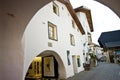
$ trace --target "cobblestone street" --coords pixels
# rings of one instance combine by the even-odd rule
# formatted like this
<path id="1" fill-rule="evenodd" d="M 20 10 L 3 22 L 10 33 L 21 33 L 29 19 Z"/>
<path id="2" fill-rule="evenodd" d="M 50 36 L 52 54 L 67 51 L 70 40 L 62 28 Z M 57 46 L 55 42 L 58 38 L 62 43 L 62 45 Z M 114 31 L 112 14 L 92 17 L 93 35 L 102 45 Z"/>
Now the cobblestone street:
<path id="1" fill-rule="evenodd" d="M 93 68 L 89 71 L 84 71 L 79 73 L 74 76 L 67 79 L 65 80 L 120 80 L 120 65 L 116 64 L 109 64 L 104 62 L 100 62 L 102 63 L 99 63 L 97 67 Z"/>

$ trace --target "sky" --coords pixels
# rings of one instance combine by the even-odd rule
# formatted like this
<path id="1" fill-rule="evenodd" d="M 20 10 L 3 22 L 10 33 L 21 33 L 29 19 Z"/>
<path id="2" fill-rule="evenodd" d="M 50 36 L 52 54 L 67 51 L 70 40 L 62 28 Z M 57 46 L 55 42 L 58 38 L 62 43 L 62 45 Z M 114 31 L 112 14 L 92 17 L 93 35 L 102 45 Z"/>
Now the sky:
<path id="1" fill-rule="evenodd" d="M 104 32 L 116 30 L 120 30 L 120 19 L 111 9 L 104 5 L 100 3 L 93 0 L 70 0 L 71 4 L 72 4 L 73 8 L 78 8 L 76 7 L 84 6 L 91 10 L 92 19 L 93 23 L 94 32 L 92 32 L 92 39 L 93 43 L 98 44 L 99 44 L 98 42 L 98 38 L 99 38 L 102 32 Z"/>

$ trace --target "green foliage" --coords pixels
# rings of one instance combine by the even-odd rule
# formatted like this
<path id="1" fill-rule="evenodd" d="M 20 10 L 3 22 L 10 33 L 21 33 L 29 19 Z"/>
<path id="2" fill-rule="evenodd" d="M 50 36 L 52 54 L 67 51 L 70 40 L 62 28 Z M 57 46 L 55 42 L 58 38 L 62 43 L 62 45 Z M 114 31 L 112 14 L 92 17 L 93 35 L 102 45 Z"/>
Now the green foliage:
<path id="1" fill-rule="evenodd" d="M 92 53 L 88 54 L 91 55 L 89 56 L 95 60 L 98 60 L 97 56 Z"/>

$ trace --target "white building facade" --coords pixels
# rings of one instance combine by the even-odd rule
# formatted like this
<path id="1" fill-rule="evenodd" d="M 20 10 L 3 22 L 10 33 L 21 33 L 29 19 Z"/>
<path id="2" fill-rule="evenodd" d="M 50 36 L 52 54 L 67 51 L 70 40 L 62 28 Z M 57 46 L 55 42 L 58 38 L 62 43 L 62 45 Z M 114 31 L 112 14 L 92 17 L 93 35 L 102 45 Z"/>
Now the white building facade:
<path id="1" fill-rule="evenodd" d="M 83 32 L 84 32 L 89 25 L 87 23 L 87 27 L 83 28 L 83 31 L 80 30 L 78 24 L 73 16 L 73 14 L 71 14 L 69 9 L 66 5 L 61 2 L 57 1 L 53 1 L 45 6 L 37 12 L 31 20 L 27 27 L 22 40 L 23 44 L 24 51 L 25 55 L 24 60 L 24 73 L 23 71 L 24 78 L 35 78 L 39 76 L 41 77 L 39 78 L 55 78 L 64 79 L 72 76 L 84 70 L 83 65 L 84 62 L 85 64 L 85 60 L 84 51 L 88 52 L 87 51 L 87 45 L 85 46 L 83 45 L 85 42 L 86 37 L 85 36 Z M 80 20 L 82 20 L 86 19 L 85 15 L 83 14 Z M 83 20 L 83 25 L 81 27 L 85 24 L 87 20 L 85 20 L 84 22 Z M 87 33 L 88 29 L 85 33 L 86 35 Z M 35 57 L 37 62 L 35 62 Z M 32 69 L 32 68 L 34 68 L 33 72 Z M 33 62 L 34 60 L 34 64 L 32 64 Z M 38 60 L 36 59 L 39 58 Z M 40 70 L 35 70 L 38 69 Z M 30 69 L 31 67 L 31 71 Z"/>
<path id="2" fill-rule="evenodd" d="M 90 9 L 89 9 L 84 6 L 82 6 L 75 9 L 76 14 L 78 17 L 80 21 L 82 26 L 83 26 L 85 33 L 83 36 L 83 47 L 84 45 L 83 49 L 84 57 L 84 61 L 86 64 L 90 64 L 90 57 L 89 53 L 94 50 L 91 49 L 92 40 L 91 33 L 91 32 L 95 31 L 93 30 L 93 26 L 92 22 L 91 13 Z"/>
<path id="3" fill-rule="evenodd" d="M 54 56 L 58 63 L 58 70 L 59 78 L 66 78 L 74 75 L 74 74 L 84 70 L 82 63 L 83 63 L 83 54 L 82 49 L 83 51 L 83 46 L 81 41 L 82 39 L 82 35 L 80 31 L 78 29 L 75 23 L 74 22 L 73 24 L 74 20 L 71 16 L 65 5 L 57 1 L 55 1 L 50 3 L 37 12 L 30 22 L 24 34 L 23 42 L 25 43 L 25 62 L 24 71 L 25 75 L 30 64 L 35 57 L 39 55 L 44 57 L 49 56 Z M 56 7 L 57 5 L 58 10 L 59 10 L 57 14 L 55 13 L 54 12 L 53 7 Z M 50 77 L 49 75 L 46 76 Z M 60 60 L 58 59 L 59 57 L 60 59 Z M 74 67 L 73 65 L 74 63 Z M 41 55 L 42 54 L 44 55 Z"/>

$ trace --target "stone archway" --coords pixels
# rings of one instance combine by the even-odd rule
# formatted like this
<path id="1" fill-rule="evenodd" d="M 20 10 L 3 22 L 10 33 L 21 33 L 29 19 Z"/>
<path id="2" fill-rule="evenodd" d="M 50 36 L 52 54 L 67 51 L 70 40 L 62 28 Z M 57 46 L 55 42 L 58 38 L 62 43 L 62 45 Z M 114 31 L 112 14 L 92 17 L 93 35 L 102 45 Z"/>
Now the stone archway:
<path id="1" fill-rule="evenodd" d="M 0 55 L 3 55 L 0 58 L 0 69 L 1 67 L 0 74 L 0 80 L 23 80 L 23 74 L 24 56 L 24 49 L 21 42 L 25 29 L 27 25 L 31 19 L 35 14 L 38 10 L 51 1 L 53 0 L 10 0 L 0 0 Z"/>
<path id="2" fill-rule="evenodd" d="M 63 61 L 60 56 L 59 56 L 57 52 L 48 50 L 43 52 L 39 55 L 42 56 L 50 56 L 50 55 L 54 56 L 58 63 L 58 67 L 59 77 L 61 79 L 65 79 L 66 77 L 66 71 Z"/>
<path id="3" fill-rule="evenodd" d="M 21 40 L 22 40 L 23 35 L 26 27 L 31 19 L 35 14 L 38 10 L 51 1 L 53 0 L 0 0 L 0 55 L 3 55 L 1 56 L 0 57 L 0 69 L 1 67 L 0 74 L 0 80 L 23 80 L 23 75 L 24 57 L 24 52 Z"/>

